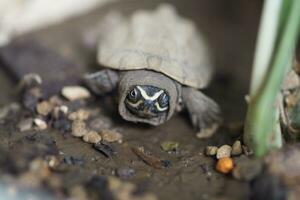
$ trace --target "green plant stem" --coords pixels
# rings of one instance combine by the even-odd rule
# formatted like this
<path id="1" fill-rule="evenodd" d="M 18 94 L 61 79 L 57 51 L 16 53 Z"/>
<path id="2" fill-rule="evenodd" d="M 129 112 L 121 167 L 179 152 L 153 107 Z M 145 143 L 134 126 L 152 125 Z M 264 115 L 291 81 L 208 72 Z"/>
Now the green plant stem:
<path id="1" fill-rule="evenodd" d="M 271 60 L 274 47 L 279 26 L 280 13 L 280 9 L 283 3 L 281 2 L 284 0 L 266 0 L 263 8 L 261 20 L 259 27 L 258 40 L 257 38 L 255 53 L 254 57 L 253 68 L 251 77 L 252 77 L 250 89 L 250 95 L 254 95 L 257 91 L 261 85 L 265 77 Z"/>
<path id="2" fill-rule="evenodd" d="M 272 60 L 268 68 L 268 72 L 258 88 L 251 96 L 247 116 L 245 130 L 245 142 L 253 148 L 256 156 L 262 156 L 272 148 L 281 146 L 278 141 L 281 139 L 280 130 L 278 134 L 279 121 L 278 120 L 278 107 L 276 104 L 276 99 L 280 93 L 282 81 L 287 71 L 291 66 L 290 64 L 298 37 L 299 33 L 300 19 L 300 0 L 290 0 L 291 5 L 289 9 L 285 9 L 286 21 L 282 21 L 282 32 L 279 34 L 281 38 L 277 38 L 278 44 L 273 54 Z M 253 78 L 252 81 L 256 79 Z"/>

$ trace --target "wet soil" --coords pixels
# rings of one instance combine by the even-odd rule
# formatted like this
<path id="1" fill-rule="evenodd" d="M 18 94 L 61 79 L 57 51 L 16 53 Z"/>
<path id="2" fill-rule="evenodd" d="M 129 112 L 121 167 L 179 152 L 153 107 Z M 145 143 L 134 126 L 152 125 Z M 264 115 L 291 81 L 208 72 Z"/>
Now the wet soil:
<path id="1" fill-rule="evenodd" d="M 260 1 L 230 1 L 214 3 L 210 1 L 189 1 L 173 1 L 181 14 L 195 21 L 200 29 L 207 37 L 211 45 L 217 67 L 216 74 L 211 86 L 205 92 L 217 101 L 221 106 L 224 118 L 224 125 L 213 138 L 205 140 L 197 140 L 186 113 L 179 114 L 163 125 L 156 127 L 126 122 L 118 115 L 114 101 L 114 96 L 98 98 L 89 101 L 85 108 L 100 109 L 99 117 L 107 120 L 112 124 L 111 128 L 116 129 L 123 134 L 123 144 L 116 143 L 112 144 L 116 154 L 110 157 L 105 156 L 94 149 L 90 144 L 84 143 L 81 139 L 73 137 L 69 134 L 63 134 L 56 130 L 20 132 L 16 127 L 19 119 L 27 115 L 26 111 L 22 110 L 12 114 L 0 123 L 0 147 L 5 153 L 1 155 L 12 154 L 17 158 L 24 153 L 24 144 L 30 146 L 37 146 L 37 148 L 27 148 L 42 153 L 44 150 L 48 154 L 49 141 L 54 142 L 58 152 L 65 157 L 71 156 L 78 158 L 79 162 L 73 162 L 67 171 L 57 174 L 63 178 L 65 188 L 85 182 L 97 174 L 106 176 L 115 175 L 115 170 L 124 167 L 132 168 L 136 173 L 127 180 L 136 184 L 142 190 L 154 193 L 159 199 L 246 199 L 249 194 L 249 183 L 235 180 L 230 176 L 217 173 L 214 168 L 216 162 L 213 158 L 204 156 L 204 150 L 207 145 L 231 144 L 237 136 L 228 131 L 228 124 L 239 122 L 244 119 L 246 104 L 243 98 L 247 93 L 250 76 L 250 68 L 261 6 Z M 86 31 L 93 28 L 98 21 L 110 10 L 117 9 L 128 14 L 139 8 L 152 9 L 161 1 L 142 1 L 125 1 L 112 3 L 87 15 L 69 20 L 63 24 L 40 30 L 18 38 L 20 40 L 35 40 L 82 67 L 87 72 L 98 70 L 95 58 L 95 49 L 85 37 Z M 146 164 L 132 152 L 130 148 L 143 146 L 153 154 L 171 162 L 169 167 L 162 169 L 156 169 Z M 4 105 L 18 99 L 10 89 L 16 87 L 16 80 L 10 78 L 5 71 L 0 71 L 0 86 L 2 93 L 0 100 L 0 104 Z M 179 151 L 171 153 L 167 153 L 160 149 L 160 144 L 165 141 L 175 141 L 179 143 Z M 7 170 L 1 169 L 3 173 Z M 27 138 L 36 138 L 31 140 Z"/>

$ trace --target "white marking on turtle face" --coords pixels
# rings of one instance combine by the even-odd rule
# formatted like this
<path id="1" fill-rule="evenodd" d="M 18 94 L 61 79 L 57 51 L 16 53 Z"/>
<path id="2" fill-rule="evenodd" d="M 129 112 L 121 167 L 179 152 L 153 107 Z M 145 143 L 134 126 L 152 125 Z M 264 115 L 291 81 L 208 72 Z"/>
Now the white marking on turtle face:
<path id="1" fill-rule="evenodd" d="M 141 94 L 145 100 L 149 100 L 153 101 L 157 99 L 157 98 L 165 91 L 161 90 L 157 92 L 152 96 L 149 96 L 147 93 L 142 87 L 138 86 L 136 87 L 140 90 Z"/>
<path id="2" fill-rule="evenodd" d="M 165 111 L 169 108 L 167 107 L 162 107 L 164 108 L 160 107 L 160 106 L 158 102 L 156 102 L 155 105 L 158 111 Z"/>
<path id="3" fill-rule="evenodd" d="M 127 103 L 131 106 L 135 108 L 136 108 L 141 104 L 144 102 L 141 100 L 137 101 L 139 102 L 133 103 L 127 100 Z"/>

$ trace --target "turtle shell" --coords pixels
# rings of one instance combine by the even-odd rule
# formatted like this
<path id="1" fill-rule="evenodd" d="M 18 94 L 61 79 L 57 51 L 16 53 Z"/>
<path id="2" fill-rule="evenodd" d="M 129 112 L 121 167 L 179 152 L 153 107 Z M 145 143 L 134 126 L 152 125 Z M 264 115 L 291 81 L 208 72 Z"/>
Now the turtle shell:
<path id="1" fill-rule="evenodd" d="M 160 72 L 168 76 L 182 84 L 200 89 L 204 87 L 209 83 L 213 69 L 210 61 L 208 49 L 203 38 L 197 30 L 194 24 L 190 21 L 179 16 L 176 12 L 173 6 L 164 4 L 160 6 L 154 11 L 138 11 L 128 18 L 115 14 L 108 16 L 101 28 L 100 40 L 98 50 L 98 61 L 100 65 L 110 68 L 121 70 L 131 70 L 146 69 Z"/>

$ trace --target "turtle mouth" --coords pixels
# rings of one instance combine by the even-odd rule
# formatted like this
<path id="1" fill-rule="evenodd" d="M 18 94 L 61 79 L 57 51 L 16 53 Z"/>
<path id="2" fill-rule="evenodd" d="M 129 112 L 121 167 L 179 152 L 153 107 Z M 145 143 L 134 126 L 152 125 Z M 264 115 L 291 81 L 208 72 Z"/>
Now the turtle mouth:
<path id="1" fill-rule="evenodd" d="M 159 113 L 156 113 L 149 110 L 139 110 L 135 109 L 130 106 L 127 106 L 128 110 L 133 114 L 142 118 L 154 118 L 159 116 Z"/>
<path id="2" fill-rule="evenodd" d="M 152 86 L 146 85 L 139 85 L 132 87 L 130 91 L 128 93 L 125 99 L 125 104 L 130 113 L 141 118 L 155 118 L 167 113 L 169 109 L 169 96 L 166 91 L 160 88 Z"/>

